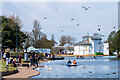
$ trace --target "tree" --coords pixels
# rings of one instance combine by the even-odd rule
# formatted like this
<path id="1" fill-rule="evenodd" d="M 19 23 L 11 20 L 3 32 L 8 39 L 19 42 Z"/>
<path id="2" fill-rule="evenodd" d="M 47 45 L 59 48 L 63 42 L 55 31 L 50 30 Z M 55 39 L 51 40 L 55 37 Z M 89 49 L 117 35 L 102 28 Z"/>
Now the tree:
<path id="1" fill-rule="evenodd" d="M 40 22 L 37 21 L 39 20 L 34 20 L 33 24 L 33 28 L 32 32 L 33 32 L 35 43 L 38 39 L 39 41 L 41 36 L 41 32 L 40 29 L 41 31 Z"/>
<path id="2" fill-rule="evenodd" d="M 26 37 L 25 33 L 20 30 L 20 26 L 15 22 L 9 18 L 2 16 L 0 16 L 1 19 L 2 17 L 2 22 L 1 20 L 2 24 L 0 25 L 1 27 L 0 28 L 2 29 L 0 29 L 2 33 L 2 49 L 9 48 L 15 49 L 17 44 L 18 48 L 22 48 L 22 43 L 25 42 Z"/>
<path id="3" fill-rule="evenodd" d="M 27 37 L 25 41 L 26 47 L 27 48 L 33 45 L 34 43 L 33 34 L 30 32 L 25 32 L 25 33 Z"/>
<path id="4" fill-rule="evenodd" d="M 50 48 L 51 49 L 53 45 L 53 44 L 49 39 L 48 41 L 47 37 L 45 33 L 42 38 L 42 39 L 36 41 L 36 44 L 35 42 L 34 47 L 41 48 Z"/>
<path id="5" fill-rule="evenodd" d="M 76 38 L 70 36 L 66 36 L 67 43 L 70 44 L 74 44 L 76 40 Z"/>
<path id="6" fill-rule="evenodd" d="M 108 38 L 109 46 L 109 50 L 110 54 L 111 54 L 116 51 L 117 51 L 118 55 L 120 51 L 120 30 L 116 32 L 115 31 L 111 32 Z"/>
<path id="7" fill-rule="evenodd" d="M 64 36 L 61 36 L 60 41 L 59 39 L 60 45 L 61 46 L 63 46 L 67 43 L 66 36 L 62 35 Z"/>
<path id="8" fill-rule="evenodd" d="M 120 29 L 115 35 L 112 41 L 112 45 L 111 45 L 113 49 L 113 51 L 117 51 L 117 54 L 119 54 L 120 50 Z"/>
<path id="9" fill-rule="evenodd" d="M 51 40 L 51 41 L 54 47 L 55 44 L 57 44 L 56 40 L 55 42 L 55 38 L 53 34 L 52 33 Z"/>
<path id="10" fill-rule="evenodd" d="M 17 25 L 21 27 L 19 28 L 22 28 L 22 21 L 18 16 L 12 15 L 8 18 L 10 19 L 15 23 L 19 24 Z"/>
<path id="11" fill-rule="evenodd" d="M 116 34 L 115 30 L 114 32 L 113 30 L 108 37 L 109 48 L 109 52 L 111 55 L 114 51 L 113 43 L 113 39 Z"/>
<path id="12" fill-rule="evenodd" d="M 63 46 L 68 43 L 69 44 L 74 44 L 76 39 L 76 38 L 69 36 L 63 36 L 65 35 L 61 36 L 60 41 L 59 39 L 60 43 L 60 46 Z"/>

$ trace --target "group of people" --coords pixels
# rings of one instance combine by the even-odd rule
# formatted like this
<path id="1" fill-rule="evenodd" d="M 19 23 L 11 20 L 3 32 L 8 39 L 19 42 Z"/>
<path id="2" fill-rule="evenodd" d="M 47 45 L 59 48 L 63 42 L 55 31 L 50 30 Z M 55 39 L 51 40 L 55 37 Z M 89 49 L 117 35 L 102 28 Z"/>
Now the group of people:
<path id="1" fill-rule="evenodd" d="M 7 63 L 6 64 L 8 68 L 8 64 L 10 63 L 10 53 L 8 52 L 4 52 L 3 50 L 2 55 L 3 60 Z"/>
<path id="2" fill-rule="evenodd" d="M 80 59 L 84 59 L 84 57 L 82 56 L 77 56 L 77 60 L 79 58 Z"/>
<path id="3" fill-rule="evenodd" d="M 78 63 L 74 60 L 72 63 L 70 60 L 66 63 L 70 64 L 71 63 L 76 64 Z"/>
<path id="4" fill-rule="evenodd" d="M 8 68 L 9 68 L 9 64 L 11 64 L 11 66 L 16 67 L 17 67 L 18 64 L 17 63 L 15 59 L 10 57 L 10 53 L 7 51 L 8 52 L 3 51 L 2 52 L 1 56 L 4 61 L 5 61 Z M 19 53 L 19 59 L 18 57 L 19 61 L 18 63 L 21 64 L 21 59 L 22 57 Z"/>
<path id="5" fill-rule="evenodd" d="M 33 66 L 38 67 L 38 63 L 40 59 L 40 56 L 36 54 L 31 56 L 30 57 L 30 66 Z"/>

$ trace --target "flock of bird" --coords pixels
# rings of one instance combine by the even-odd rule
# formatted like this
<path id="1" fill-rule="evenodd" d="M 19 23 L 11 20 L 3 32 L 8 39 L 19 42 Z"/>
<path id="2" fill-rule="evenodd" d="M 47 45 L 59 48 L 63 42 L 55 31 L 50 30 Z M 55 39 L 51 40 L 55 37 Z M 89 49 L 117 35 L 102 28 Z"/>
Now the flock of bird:
<path id="1" fill-rule="evenodd" d="M 86 11 L 92 7 L 90 7 L 80 6 Z M 100 25 L 98 25 L 98 31 L 101 31 Z M 65 30 L 62 29 L 59 31 L 63 32 Z M 78 28 L 80 24 L 76 24 L 76 25 Z M 74 18 L 72 18 L 71 21 L 74 21 Z M 59 9 L 54 10 L 57 12 L 58 10 Z M 45 20 L 48 18 L 44 17 Z M 117 27 L 112 27 L 115 29 Z M 120 27 L 120 26 L 119 25 L 119 27 Z"/>

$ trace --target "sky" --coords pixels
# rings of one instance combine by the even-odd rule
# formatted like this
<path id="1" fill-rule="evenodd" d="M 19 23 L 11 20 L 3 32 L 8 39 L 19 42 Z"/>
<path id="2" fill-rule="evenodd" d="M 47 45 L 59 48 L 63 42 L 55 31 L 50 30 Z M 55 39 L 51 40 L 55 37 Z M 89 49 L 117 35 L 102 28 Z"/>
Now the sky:
<path id="1" fill-rule="evenodd" d="M 103 37 L 103 41 L 105 41 L 110 33 L 111 31 L 116 30 L 119 28 L 114 29 L 113 27 L 115 26 L 116 28 L 118 25 L 118 3 L 116 2 L 2 2 L 2 14 L 0 14 L 1 15 L 9 16 L 12 15 L 17 15 L 22 20 L 23 28 L 22 26 L 22 31 L 24 31 L 31 32 L 33 28 L 33 22 L 36 18 L 40 23 L 42 33 L 43 32 L 46 34 L 48 39 L 51 39 L 52 34 L 54 34 L 55 38 L 56 41 L 59 42 L 59 38 L 63 35 L 69 35 L 76 38 L 76 42 L 78 42 L 82 40 L 82 36 L 88 35 L 86 34 L 89 33 L 89 35 L 93 35 L 93 33 L 99 33 L 106 36 Z M 87 10 L 86 10 L 80 6 L 90 7 L 92 7 Z M 98 31 L 98 25 L 100 25 L 101 31 Z M 71 19 L 74 19 L 72 22 Z M 43 18 L 47 17 L 46 18 L 46 19 Z M 76 25 L 79 24 L 79 26 Z M 56 10 L 57 8 L 57 12 Z M 64 31 L 61 31 L 62 30 Z"/>

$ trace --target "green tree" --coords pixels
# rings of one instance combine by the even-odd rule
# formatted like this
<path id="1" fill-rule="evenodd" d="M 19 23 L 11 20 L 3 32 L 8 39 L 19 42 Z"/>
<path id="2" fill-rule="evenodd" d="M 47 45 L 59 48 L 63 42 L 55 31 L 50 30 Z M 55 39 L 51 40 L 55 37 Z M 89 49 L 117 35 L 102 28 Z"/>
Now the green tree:
<path id="1" fill-rule="evenodd" d="M 116 51 L 117 51 L 118 55 L 120 51 L 120 30 L 116 32 L 115 31 L 111 32 L 108 38 L 109 46 L 109 50 L 110 54 L 111 54 Z"/>
<path id="2" fill-rule="evenodd" d="M 115 52 L 116 50 L 119 55 L 120 50 L 120 30 L 119 30 L 114 37 L 112 43 L 112 47 Z"/>
<path id="3" fill-rule="evenodd" d="M 109 47 L 109 52 L 111 55 L 114 51 L 113 43 L 113 39 L 116 33 L 115 31 L 112 31 L 108 37 Z"/>
<path id="4" fill-rule="evenodd" d="M 8 48 L 15 49 L 17 44 L 18 48 L 22 48 L 22 43 L 25 42 L 26 36 L 26 34 L 20 30 L 21 26 L 17 25 L 19 24 L 15 22 L 11 19 L 4 16 L 0 16 L 0 18 L 3 18 L 1 19 L 0 20 L 2 20 L 2 24 L 0 26 L 0 30 L 2 34 L 2 49 Z M 16 41 L 17 39 L 17 43 L 16 45 Z"/>
<path id="5" fill-rule="evenodd" d="M 34 47 L 39 48 L 50 48 L 51 49 L 53 45 L 52 41 L 47 39 L 47 37 L 45 33 L 42 38 L 39 40 L 38 39 L 34 45 Z"/>

